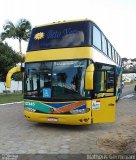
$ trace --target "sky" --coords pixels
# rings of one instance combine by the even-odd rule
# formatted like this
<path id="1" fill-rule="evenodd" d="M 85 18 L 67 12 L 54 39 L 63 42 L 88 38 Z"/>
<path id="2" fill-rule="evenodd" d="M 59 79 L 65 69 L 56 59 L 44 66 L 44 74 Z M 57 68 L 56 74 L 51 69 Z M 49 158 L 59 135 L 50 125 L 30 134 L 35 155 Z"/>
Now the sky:
<path id="1" fill-rule="evenodd" d="M 136 58 L 136 17 L 135 19 L 136 13 L 136 0 L 1 0 L 0 5 L 0 34 L 3 30 L 3 25 L 9 20 L 16 24 L 20 18 L 24 18 L 30 21 L 33 27 L 37 25 L 40 25 L 59 21 L 68 20 L 84 19 L 87 18 L 94 21 L 99 27 L 110 41 L 121 57 L 132 58 Z M 17 40 L 10 39 L 6 39 L 6 41 L 14 50 L 19 51 L 19 45 Z M 25 53 L 27 48 L 27 42 L 23 42 L 22 47 L 23 53 Z"/>

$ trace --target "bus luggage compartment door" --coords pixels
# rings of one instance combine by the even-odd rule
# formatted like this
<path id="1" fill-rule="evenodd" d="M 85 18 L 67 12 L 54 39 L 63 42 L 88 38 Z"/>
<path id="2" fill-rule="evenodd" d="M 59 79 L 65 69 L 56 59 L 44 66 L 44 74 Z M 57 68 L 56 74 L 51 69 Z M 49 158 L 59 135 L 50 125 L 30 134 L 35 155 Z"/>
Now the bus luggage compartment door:
<path id="1" fill-rule="evenodd" d="M 99 123 L 110 122 L 114 122 L 115 120 L 116 103 L 116 98 L 115 96 L 113 97 L 108 97 L 97 99 L 92 100 L 92 117 L 93 123 Z"/>

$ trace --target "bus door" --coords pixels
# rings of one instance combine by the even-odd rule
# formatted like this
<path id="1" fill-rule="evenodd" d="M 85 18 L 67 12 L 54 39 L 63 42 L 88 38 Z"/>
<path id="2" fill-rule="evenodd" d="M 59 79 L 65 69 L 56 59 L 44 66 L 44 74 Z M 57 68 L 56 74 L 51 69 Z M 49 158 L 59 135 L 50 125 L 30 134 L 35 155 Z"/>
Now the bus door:
<path id="1" fill-rule="evenodd" d="M 94 74 L 94 90 L 92 102 L 92 117 L 93 123 L 113 122 L 115 121 L 115 115 L 116 101 L 115 92 L 116 87 L 115 72 L 115 67 L 110 65 L 100 64 L 96 64 Z"/>
<path id="2" fill-rule="evenodd" d="M 38 91 L 37 82 L 38 75 L 35 73 L 31 71 L 33 70 L 28 70 L 28 73 L 30 74 L 26 75 L 25 76 L 26 81 L 25 84 L 25 89 L 24 90 L 26 95 L 35 97 L 36 96 L 38 95 Z"/>

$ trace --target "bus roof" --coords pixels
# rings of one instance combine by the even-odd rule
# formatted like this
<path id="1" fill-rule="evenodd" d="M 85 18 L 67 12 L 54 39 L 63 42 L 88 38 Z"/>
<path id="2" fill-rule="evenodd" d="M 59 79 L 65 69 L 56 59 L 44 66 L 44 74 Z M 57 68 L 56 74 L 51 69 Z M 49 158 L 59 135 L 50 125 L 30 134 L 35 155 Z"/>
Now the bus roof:
<path id="1" fill-rule="evenodd" d="M 43 27 L 44 26 L 48 26 L 56 24 L 61 24 L 73 22 L 78 22 L 89 21 L 95 23 L 89 19 L 85 18 L 87 19 L 83 19 L 73 20 L 65 20 L 51 23 L 40 25 L 35 26 L 34 28 Z"/>

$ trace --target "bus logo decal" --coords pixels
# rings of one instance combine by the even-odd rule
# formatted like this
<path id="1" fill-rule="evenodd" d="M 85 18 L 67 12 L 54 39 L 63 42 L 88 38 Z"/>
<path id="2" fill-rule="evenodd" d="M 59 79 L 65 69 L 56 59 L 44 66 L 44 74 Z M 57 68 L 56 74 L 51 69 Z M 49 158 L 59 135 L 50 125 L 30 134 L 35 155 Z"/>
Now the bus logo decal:
<path id="1" fill-rule="evenodd" d="M 39 40 L 44 38 L 45 34 L 44 32 L 40 32 L 36 34 L 35 34 L 34 38 L 35 40 Z"/>
<path id="2" fill-rule="evenodd" d="M 93 101 L 92 104 L 92 110 L 99 110 L 100 108 L 100 100 L 95 100 L 97 101 Z"/>
<path id="3" fill-rule="evenodd" d="M 81 101 L 74 103 L 63 106 L 53 111 L 53 113 L 64 113 L 78 108 L 84 105 L 85 105 L 85 101 Z"/>

